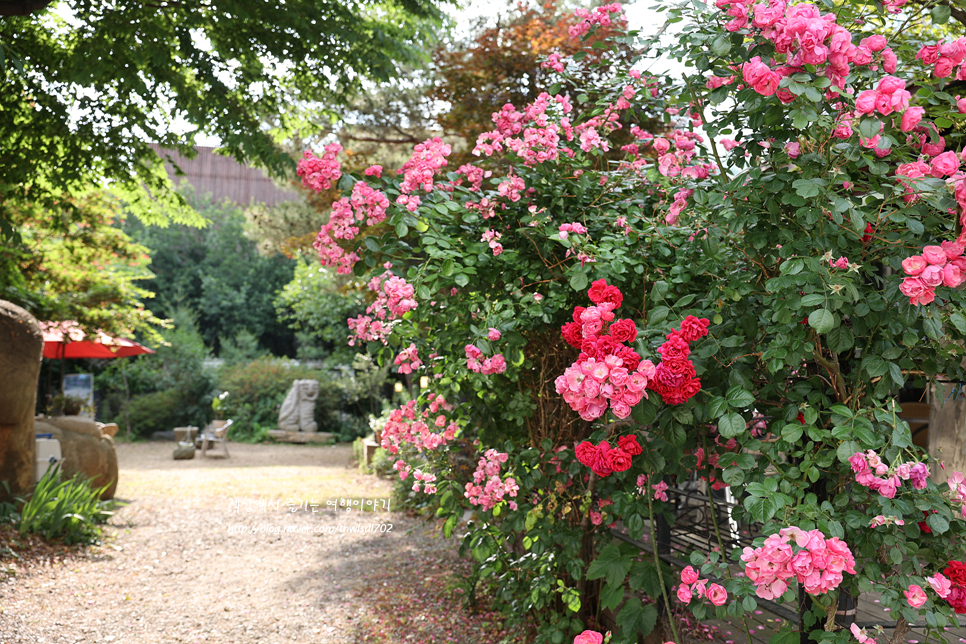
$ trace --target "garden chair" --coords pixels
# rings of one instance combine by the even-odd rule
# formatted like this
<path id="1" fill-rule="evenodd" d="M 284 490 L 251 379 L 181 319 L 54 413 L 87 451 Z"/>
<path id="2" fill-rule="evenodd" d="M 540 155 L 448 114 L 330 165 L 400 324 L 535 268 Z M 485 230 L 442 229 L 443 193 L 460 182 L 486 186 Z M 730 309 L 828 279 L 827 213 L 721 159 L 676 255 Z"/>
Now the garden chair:
<path id="1" fill-rule="evenodd" d="M 207 453 L 209 446 L 213 447 L 215 443 L 219 443 L 223 444 L 224 454 L 226 458 L 230 456 L 227 446 L 229 430 L 233 423 L 232 419 L 227 421 L 215 421 L 203 430 L 198 439 L 201 443 L 202 456 L 207 458 Z"/>

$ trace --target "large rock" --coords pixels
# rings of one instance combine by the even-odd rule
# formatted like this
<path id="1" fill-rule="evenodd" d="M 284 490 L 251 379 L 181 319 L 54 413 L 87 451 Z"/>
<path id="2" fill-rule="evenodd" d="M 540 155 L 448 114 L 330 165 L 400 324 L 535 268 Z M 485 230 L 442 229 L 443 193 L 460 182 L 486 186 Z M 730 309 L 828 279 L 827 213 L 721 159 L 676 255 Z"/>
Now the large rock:
<path id="1" fill-rule="evenodd" d="M 60 441 L 63 459 L 61 463 L 63 476 L 68 479 L 78 473 L 92 479 L 92 485 L 96 488 L 108 486 L 101 496 L 102 500 L 113 499 L 116 490 L 118 479 L 118 463 L 113 438 L 102 434 L 94 420 L 74 416 L 37 419 L 34 430 L 38 433 L 51 433 L 53 438 Z"/>
<path id="2" fill-rule="evenodd" d="M 7 301 L 0 300 L 0 481 L 6 481 L 12 496 L 26 496 L 34 486 L 35 480 L 36 452 L 34 425 L 37 389 L 43 349 L 43 336 L 36 319 L 25 310 Z M 0 501 L 8 500 L 6 489 L 0 485 Z"/>

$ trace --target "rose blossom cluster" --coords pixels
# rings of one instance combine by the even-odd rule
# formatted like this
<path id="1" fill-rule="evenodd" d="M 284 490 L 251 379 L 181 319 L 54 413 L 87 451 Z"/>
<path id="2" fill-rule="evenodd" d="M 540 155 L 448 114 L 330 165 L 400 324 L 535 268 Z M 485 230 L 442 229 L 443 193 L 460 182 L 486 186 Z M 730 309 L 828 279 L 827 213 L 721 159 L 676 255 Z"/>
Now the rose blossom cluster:
<path id="1" fill-rule="evenodd" d="M 642 453 L 642 449 L 638 442 L 636 434 L 619 437 L 617 447 L 613 448 L 608 441 L 602 441 L 599 445 L 595 445 L 589 441 L 584 441 L 575 447 L 575 455 L 578 461 L 592 470 L 598 477 L 606 477 L 615 472 L 627 471 L 632 466 L 632 457 Z"/>
<path id="2" fill-rule="evenodd" d="M 401 447 L 407 444 L 413 445 L 418 451 L 433 450 L 453 439 L 460 428 L 455 422 L 448 421 L 445 415 L 441 414 L 440 410 L 449 411 L 452 407 L 446 403 L 443 397 L 430 393 L 427 399 L 429 405 L 420 412 L 416 408 L 416 401 L 412 400 L 401 408 L 393 410 L 382 432 L 381 447 L 396 455 Z M 400 470 L 401 479 L 407 478 Z"/>
<path id="3" fill-rule="evenodd" d="M 942 599 L 946 600 L 957 614 L 966 614 L 966 563 L 957 561 L 949 561 L 943 575 L 938 573 L 926 580 Z"/>
<path id="4" fill-rule="evenodd" d="M 928 67 L 933 67 L 933 76 L 939 78 L 945 78 L 951 75 L 954 69 L 959 68 L 956 72 L 956 80 L 966 80 L 966 66 L 962 65 L 966 57 L 966 38 L 961 38 L 948 43 L 941 40 L 936 44 L 922 47 L 915 57 L 920 60 Z"/>
<path id="5" fill-rule="evenodd" d="M 683 320 L 679 329 L 672 330 L 667 336 L 667 340 L 657 350 L 662 359 L 655 369 L 653 378 L 649 380 L 647 387 L 659 394 L 665 404 L 673 405 L 682 404 L 698 393 L 701 388 L 701 382 L 696 376 L 695 368 L 689 357 L 691 343 L 707 335 L 710 322 L 706 317 L 700 319 L 690 315 Z"/>
<path id="6" fill-rule="evenodd" d="M 623 296 L 620 290 L 601 279 L 592 284 L 588 294 L 595 306 L 575 308 L 572 321 L 562 327 L 563 338 L 572 346 L 581 350 L 577 360 L 555 379 L 556 392 L 587 421 L 603 416 L 609 405 L 617 417 L 624 418 L 630 415 L 632 407 L 647 395 L 645 390 L 656 369 L 649 360 L 642 360 L 638 354 L 623 343 L 635 341 L 638 329 L 632 320 L 615 318 L 613 311 L 621 305 Z"/>
<path id="7" fill-rule="evenodd" d="M 577 234 L 583 234 L 587 233 L 587 229 L 580 223 L 563 223 L 558 228 L 560 240 L 567 240 L 570 233 Z"/>
<path id="8" fill-rule="evenodd" d="M 940 246 L 933 245 L 924 247 L 921 254 L 909 257 L 902 261 L 903 270 L 907 276 L 900 286 L 900 291 L 910 299 L 910 304 L 916 305 L 931 303 L 935 298 L 935 288 L 942 285 L 952 288 L 960 286 L 966 279 L 966 257 L 963 257 L 964 246 L 961 241 L 943 241 Z"/>
<path id="9" fill-rule="evenodd" d="M 483 358 L 483 352 L 475 345 L 466 345 L 464 349 L 467 360 L 467 368 L 476 373 L 481 373 L 485 375 L 505 373 L 506 365 L 505 357 L 499 353 L 490 358 Z"/>
<path id="10" fill-rule="evenodd" d="M 390 203 L 384 193 L 371 187 L 366 182 L 360 181 L 355 183 L 350 197 L 344 197 L 334 202 L 329 221 L 322 226 L 313 244 L 319 254 L 321 265 L 336 267 L 338 274 L 349 274 L 353 266 L 360 258 L 356 252 L 347 252 L 338 245 L 337 240 L 352 240 L 360 233 L 357 223 L 365 220 L 367 225 L 375 225 L 384 220 Z M 316 157 L 308 150 L 298 164 L 297 173 L 302 178 L 304 186 L 318 193 L 329 189 L 341 176 L 341 167 L 336 156 L 342 149 L 338 143 L 327 145 L 321 158 Z M 367 169 L 366 175 L 379 175 Z"/>
<path id="11" fill-rule="evenodd" d="M 865 90 L 858 95 L 855 101 L 855 113 L 859 115 L 872 115 L 876 112 L 886 117 L 894 112 L 901 113 L 908 109 L 911 95 L 905 88 L 905 81 L 892 76 L 887 76 L 880 80 L 875 90 Z"/>
<path id="12" fill-rule="evenodd" d="M 513 478 L 501 479 L 500 474 L 502 466 L 508 459 L 508 455 L 489 448 L 480 459 L 473 476 L 473 481 L 466 484 L 464 496 L 474 505 L 478 505 L 488 511 L 504 500 L 505 497 L 516 498 L 519 488 Z M 507 501 L 511 510 L 517 510 L 517 504 L 513 501 Z"/>
<path id="13" fill-rule="evenodd" d="M 412 155 L 398 172 L 405 176 L 400 185 L 401 194 L 397 199 L 396 203 L 404 206 L 411 212 L 415 212 L 419 205 L 420 199 L 412 193 L 418 190 L 429 192 L 434 189 L 434 179 L 437 172 L 447 165 L 446 157 L 451 153 L 451 146 L 443 142 L 441 138 L 435 137 L 415 146 Z"/>
<path id="14" fill-rule="evenodd" d="M 926 489 L 929 471 L 925 463 L 919 462 L 906 462 L 892 469 L 884 463 L 876 452 L 870 449 L 867 453 L 857 452 L 848 460 L 855 475 L 856 482 L 877 492 L 887 498 L 893 499 L 903 480 L 911 481 L 912 486 L 916 489 Z"/>
<path id="15" fill-rule="evenodd" d="M 837 87 L 843 88 L 853 65 L 870 65 L 877 56 L 885 73 L 894 73 L 897 65 L 897 56 L 889 47 L 885 37 L 877 34 L 864 39 L 858 45 L 852 44 L 852 34 L 836 22 L 836 16 L 831 13 L 823 15 L 815 4 L 807 3 L 789 5 L 783 0 L 770 0 L 766 3 L 757 3 L 753 0 L 716 0 L 716 6 L 733 19 L 725 26 L 729 32 L 746 28 L 749 22 L 760 35 L 774 44 L 776 53 L 786 55 L 785 64 L 774 68 L 755 56 L 741 67 L 742 80 L 760 94 L 768 96 L 775 94 L 785 103 L 793 102 L 798 97 L 788 90 L 777 89 L 781 78 L 803 71 L 804 65 L 813 65 Z"/>
<path id="16" fill-rule="evenodd" d="M 691 565 L 681 571 L 681 583 L 677 589 L 677 598 L 685 604 L 689 604 L 693 597 L 706 598 L 715 606 L 723 606 L 727 601 L 727 590 L 717 583 L 708 584 L 709 579 L 699 579 L 699 574 Z"/>
<path id="17" fill-rule="evenodd" d="M 961 515 L 966 519 L 966 477 L 960 472 L 954 472 L 947 478 L 947 484 L 950 490 L 949 494 L 952 502 L 960 506 Z"/>
<path id="18" fill-rule="evenodd" d="M 302 178 L 303 186 L 316 192 L 330 189 L 335 181 L 336 183 L 342 175 L 340 163 L 337 159 L 337 154 L 342 151 L 342 146 L 337 143 L 333 143 L 326 146 L 321 158 L 317 157 L 310 151 L 305 151 L 302 158 L 297 165 L 297 176 Z"/>
<path id="19" fill-rule="evenodd" d="M 499 233 L 492 229 L 489 229 L 483 232 L 481 239 L 482 242 L 487 242 L 494 256 L 499 256 L 503 250 L 503 245 L 497 241 L 503 236 Z"/>
<path id="20" fill-rule="evenodd" d="M 382 275 L 373 277 L 367 287 L 377 294 L 376 300 L 366 308 L 366 315 L 348 319 L 347 324 L 353 334 L 349 339 L 348 345 L 354 346 L 356 341 L 380 341 L 385 344 L 394 321 L 400 319 L 407 312 L 418 307 L 418 302 L 414 299 L 415 288 L 405 280 L 388 271 Z"/>
<path id="21" fill-rule="evenodd" d="M 579 38 L 588 33 L 593 26 L 599 25 L 606 28 L 612 24 L 612 19 L 610 14 L 614 14 L 618 16 L 617 20 L 623 20 L 622 11 L 622 7 L 620 3 L 613 3 L 597 7 L 591 11 L 584 9 L 578 9 L 574 12 L 577 17 L 581 19 L 579 23 L 570 27 L 568 31 L 571 38 Z"/>
<path id="22" fill-rule="evenodd" d="M 762 547 L 755 548 L 745 547 L 741 559 L 746 562 L 745 573 L 756 586 L 756 596 L 771 600 L 782 596 L 788 588 L 788 580 L 794 577 L 806 592 L 813 595 L 826 593 L 838 587 L 843 580 L 843 572 L 855 574 L 853 554 L 845 543 L 834 537 L 826 539 L 820 530 L 805 531 L 793 526 L 767 537 Z M 797 551 L 793 548 L 793 544 L 798 547 Z"/>
<path id="23" fill-rule="evenodd" d="M 418 355 L 418 349 L 412 342 L 409 347 L 400 352 L 394 360 L 394 364 L 398 366 L 398 373 L 403 374 L 410 374 L 421 367 L 423 364 Z"/>

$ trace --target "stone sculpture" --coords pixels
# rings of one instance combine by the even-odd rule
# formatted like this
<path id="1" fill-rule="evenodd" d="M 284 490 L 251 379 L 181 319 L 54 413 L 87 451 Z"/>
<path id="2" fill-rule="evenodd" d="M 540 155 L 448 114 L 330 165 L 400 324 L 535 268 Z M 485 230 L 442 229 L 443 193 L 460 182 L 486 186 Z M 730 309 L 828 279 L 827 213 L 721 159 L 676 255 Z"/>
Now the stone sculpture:
<path id="1" fill-rule="evenodd" d="M 284 400 L 279 411 L 278 430 L 293 432 L 301 431 L 313 433 L 318 431 L 318 425 L 314 420 L 315 406 L 319 393 L 319 383 L 315 380 L 295 380 Z"/>
<path id="2" fill-rule="evenodd" d="M 113 438 L 109 435 L 105 435 L 95 421 L 81 416 L 63 416 L 59 417 L 38 418 L 35 422 L 35 432 L 40 433 L 50 433 L 54 439 L 60 440 L 63 459 L 61 463 L 62 478 L 68 479 L 78 473 L 92 479 L 93 488 L 107 487 L 100 498 L 106 500 L 114 498 L 118 480 L 118 463 Z"/>
<path id="3" fill-rule="evenodd" d="M 25 497 L 34 486 L 36 450 L 34 424 L 37 389 L 43 349 L 43 335 L 35 318 L 27 311 L 7 301 L 0 300 L 0 480 L 8 482 L 10 496 Z M 0 501 L 8 500 L 6 489 L 0 485 Z"/>

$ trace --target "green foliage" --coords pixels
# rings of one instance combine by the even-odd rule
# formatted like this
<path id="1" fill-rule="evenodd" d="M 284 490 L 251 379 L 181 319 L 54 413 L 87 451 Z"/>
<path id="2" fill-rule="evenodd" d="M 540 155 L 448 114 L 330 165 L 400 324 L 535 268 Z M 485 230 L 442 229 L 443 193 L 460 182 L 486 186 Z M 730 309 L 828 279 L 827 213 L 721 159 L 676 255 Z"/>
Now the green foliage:
<path id="1" fill-rule="evenodd" d="M 331 356 L 333 361 L 348 362 L 352 357 L 351 348 L 346 347 L 347 328 L 346 319 L 362 314 L 365 308 L 364 298 L 358 283 L 337 275 L 330 269 L 319 265 L 317 260 L 305 257 L 295 265 L 294 277 L 278 294 L 275 303 L 279 318 L 290 323 L 291 327 L 308 334 L 306 338 L 321 349 L 317 355 Z"/>
<path id="2" fill-rule="evenodd" d="M 203 427 L 213 418 L 212 402 L 215 374 L 203 365 L 210 355 L 198 330 L 194 314 L 189 310 L 182 308 L 174 311 L 175 327 L 164 333 L 165 344 L 158 346 L 154 355 L 144 355 L 131 359 L 114 360 L 97 379 L 99 387 L 104 392 L 109 410 L 106 418 L 123 426 L 125 393 L 124 378 L 126 376 L 131 397 L 129 411 L 132 430 L 138 436 L 149 437 L 152 432 L 170 430 L 177 426 L 191 425 Z"/>
<path id="3" fill-rule="evenodd" d="M 277 321 L 273 303 L 276 291 L 292 279 L 294 262 L 280 255 L 268 257 L 258 254 L 256 243 L 245 236 L 245 221 L 242 209 L 228 202 L 213 203 L 209 195 L 196 195 L 189 187 L 182 191 L 186 198 L 210 223 L 203 229 L 182 225 L 173 225 L 166 228 L 150 227 L 136 221 L 129 222 L 128 229 L 132 237 L 149 249 L 154 278 L 144 284 L 158 295 L 148 306 L 159 318 L 171 317 L 180 306 L 197 311 L 197 324 L 206 344 L 220 354 L 221 339 L 228 339 L 230 360 L 256 358 L 259 348 L 249 347 L 246 354 L 237 356 L 238 341 L 253 335 L 260 347 L 279 355 L 293 354 L 293 333 Z"/>
<path id="4" fill-rule="evenodd" d="M 112 502 L 102 502 L 99 498 L 105 488 L 93 489 L 88 480 L 79 475 L 62 482 L 59 465 L 50 468 L 36 486 L 21 510 L 19 530 L 21 534 L 38 534 L 49 540 L 61 540 L 67 543 L 94 543 L 101 534 L 99 524 L 103 523 L 114 513 L 107 508 L 112 507 Z"/>
<path id="5" fill-rule="evenodd" d="M 696 478 L 731 487 L 739 503 L 731 518 L 770 536 L 792 525 L 844 541 L 856 558 L 855 573 L 845 572 L 840 588 L 815 596 L 804 622 L 818 626 L 842 593 L 881 592 L 883 605 L 906 619 L 943 627 L 956 619 L 949 604 L 931 596 L 922 610 L 902 601 L 902 591 L 964 557 L 963 497 L 929 482 L 879 493 L 857 482 L 848 458 L 875 449 L 890 475 L 919 462 L 939 464 L 913 445 L 897 399 L 903 388 L 966 380 L 966 297 L 956 265 L 938 249 L 932 264 L 953 266 L 945 285 L 932 277 L 936 299 L 911 304 L 902 260 L 922 248 L 958 239 L 966 216 L 966 179 L 934 167 L 907 181 L 898 168 L 921 158 L 923 142 L 942 136 L 952 166 L 966 137 L 951 125 L 962 120 L 955 98 L 912 58 L 925 42 L 907 31 L 893 38 L 901 75 L 919 86 L 912 104 L 925 109 L 923 140 L 902 131 L 898 115 L 879 107 L 885 119 L 852 117 L 852 98 L 879 85 L 883 75 L 878 66 L 855 65 L 837 92 L 826 72 L 808 64 L 779 77 L 782 94 L 760 93 L 739 80 L 742 64 L 784 55 L 754 29 L 726 34 L 724 13 L 697 2 L 667 9 L 669 23 L 689 20 L 669 51 L 689 69 L 682 78 L 632 80 L 621 70 L 569 99 L 585 104 L 602 136 L 608 135 L 604 117 L 623 94 L 622 132 L 657 113 L 675 130 L 659 147 L 643 132 L 624 163 L 609 163 L 602 148 L 573 142 L 555 158 L 528 161 L 508 124 L 500 136 L 504 148 L 474 165 L 493 174 L 472 187 L 469 172 L 437 174 L 412 211 L 395 201 L 410 189 L 394 175 L 364 179 L 390 200 L 386 221 L 339 242 L 342 250 L 359 254 L 352 273 L 368 283 L 388 270 L 412 290 L 414 303 L 396 317 L 379 318 L 390 330 L 366 346 L 386 366 L 413 343 L 432 387 L 388 428 L 402 444 L 398 457 L 437 477 L 435 496 L 414 495 L 414 506 L 435 509 L 446 535 L 453 533 L 467 507 L 476 513 L 461 542 L 480 579 L 492 579 L 507 613 L 539 623 L 541 641 L 565 641 L 605 608 L 616 612 L 616 641 L 633 642 L 654 627 L 656 614 L 627 591 L 664 599 L 675 577 L 628 545 L 616 545 L 603 527 L 618 519 L 635 540 L 670 506 L 656 499 L 650 485 Z M 563 342 L 559 328 L 590 303 L 585 289 L 601 278 L 624 293 L 617 317 L 633 320 L 638 334 L 631 347 L 643 358 L 661 362 L 657 350 L 688 315 L 710 320 L 710 333 L 688 348 L 701 391 L 684 402 L 652 393 L 635 408 L 579 417 L 561 395 L 565 388 L 602 392 L 604 383 L 555 381 L 579 354 Z M 692 602 L 696 617 L 739 617 L 756 606 L 753 582 L 728 571 L 738 554 L 719 542 L 712 551 L 691 553 L 703 576 L 720 578 L 729 595 L 726 607 Z M 596 476 L 574 458 L 574 445 L 615 440 L 630 433 L 639 437 L 644 448 L 624 470 Z M 464 500 L 474 464 L 488 451 L 507 454 L 497 481 L 513 480 L 520 490 L 485 510 Z M 406 435 L 405 415 L 458 423 L 460 434 L 435 451 Z M 850 30 L 855 43 L 884 27 L 877 10 L 855 3 L 837 5 L 835 19 Z M 483 374 L 468 360 L 467 344 L 507 360 L 504 374 Z M 539 107 L 542 123 L 505 120 L 525 129 L 565 124 L 563 110 L 551 100 Z M 585 327 L 581 351 L 600 360 L 613 355 Z M 717 141 L 726 136 L 744 147 L 728 157 Z M 561 236 L 562 223 L 580 223 L 587 231 Z M 711 90 L 709 73 L 737 81 Z M 505 187 L 517 178 L 527 190 L 517 197 Z M 861 139 L 882 135 L 878 154 Z M 824 641 L 845 644 L 849 632 L 828 635 Z M 577 115 L 571 124 L 579 132 L 588 125 Z M 882 527 L 869 526 L 879 516 L 891 518 Z M 778 600 L 798 604 L 791 590 Z"/>
<path id="6" fill-rule="evenodd" d="M 0 63 L 0 173 L 6 198 L 0 204 L 0 229 L 5 237 L 12 233 L 10 207 L 28 200 L 46 209 L 55 204 L 61 191 L 71 194 L 105 182 L 113 185 L 147 222 L 201 221 L 170 189 L 170 184 L 150 141 L 191 154 L 195 136 L 202 132 L 219 138 L 226 151 L 241 162 L 256 161 L 278 175 L 292 171 L 292 159 L 280 151 L 263 125 L 263 115 L 281 113 L 288 104 L 322 101 L 334 111 L 367 82 L 397 77 L 399 63 L 412 63 L 424 58 L 423 43 L 432 42 L 441 20 L 435 3 L 425 0 L 378 1 L 349 4 L 229 2 L 200 6 L 172 5 L 160 9 L 134 2 L 120 6 L 82 0 L 59 5 L 60 14 L 47 8 L 28 16 L 4 17 L 0 22 L 0 45 L 5 57 Z M 178 135 L 159 111 L 190 124 L 187 136 Z"/>
<path id="7" fill-rule="evenodd" d="M 381 409 L 386 371 L 375 366 L 364 356 L 351 367 L 345 366 L 336 370 L 319 370 L 295 365 L 285 360 L 265 356 L 252 362 L 224 367 L 218 379 L 219 388 L 230 393 L 222 402 L 222 415 L 235 421 L 232 432 L 234 436 L 247 437 L 275 428 L 278 420 L 278 411 L 294 379 L 314 379 L 320 382 L 319 395 L 316 401 L 315 418 L 320 430 L 335 433 L 339 441 L 350 441 L 369 432 L 368 415 Z"/>

